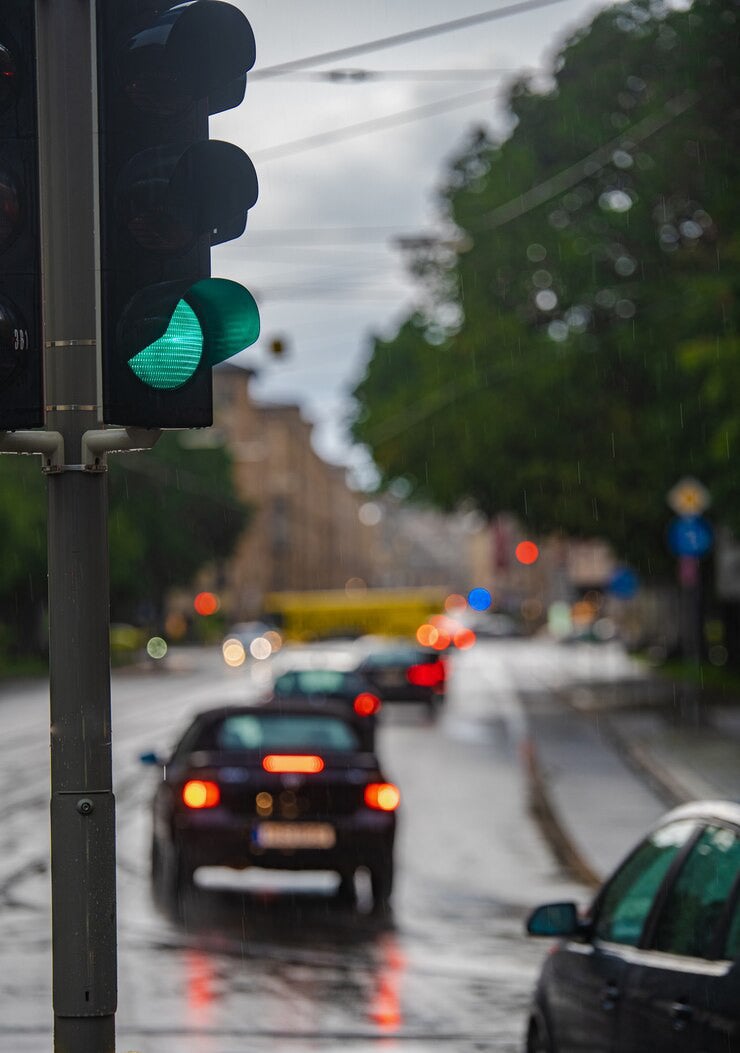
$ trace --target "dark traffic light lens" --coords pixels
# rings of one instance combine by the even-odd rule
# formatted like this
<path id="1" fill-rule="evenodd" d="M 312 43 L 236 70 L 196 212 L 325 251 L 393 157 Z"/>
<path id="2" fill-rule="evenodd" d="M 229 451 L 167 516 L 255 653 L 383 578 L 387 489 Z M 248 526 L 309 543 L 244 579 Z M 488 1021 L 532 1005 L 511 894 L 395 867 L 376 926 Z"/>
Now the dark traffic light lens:
<path id="1" fill-rule="evenodd" d="M 15 61 L 10 51 L 0 43 L 0 112 L 8 107 L 17 96 L 18 71 Z"/>
<path id="2" fill-rule="evenodd" d="M 15 180 L 7 170 L 0 169 L 0 252 L 4 251 L 14 239 L 19 230 L 21 215 L 20 200 Z"/>
<path id="3" fill-rule="evenodd" d="M 0 385 L 6 383 L 13 375 L 23 360 L 23 355 L 29 352 L 29 334 L 24 322 L 16 308 L 6 299 L 0 296 Z"/>

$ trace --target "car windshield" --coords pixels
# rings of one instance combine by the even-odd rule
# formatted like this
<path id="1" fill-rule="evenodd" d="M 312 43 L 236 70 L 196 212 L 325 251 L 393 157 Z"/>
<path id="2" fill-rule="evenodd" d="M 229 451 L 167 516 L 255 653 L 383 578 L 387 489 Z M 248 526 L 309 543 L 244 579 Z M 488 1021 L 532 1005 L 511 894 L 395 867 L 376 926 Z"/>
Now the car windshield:
<path id="1" fill-rule="evenodd" d="M 306 694 L 330 694 L 353 690 L 353 681 L 346 673 L 337 670 L 319 669 L 288 672 L 277 678 L 274 685 L 274 689 L 277 694 L 288 695 L 295 693 Z"/>
<path id="2" fill-rule="evenodd" d="M 217 748 L 225 750 L 328 750 L 345 752 L 357 750 L 360 743 L 351 726 L 338 718 L 323 715 L 235 714 L 224 719 L 212 730 Z"/>

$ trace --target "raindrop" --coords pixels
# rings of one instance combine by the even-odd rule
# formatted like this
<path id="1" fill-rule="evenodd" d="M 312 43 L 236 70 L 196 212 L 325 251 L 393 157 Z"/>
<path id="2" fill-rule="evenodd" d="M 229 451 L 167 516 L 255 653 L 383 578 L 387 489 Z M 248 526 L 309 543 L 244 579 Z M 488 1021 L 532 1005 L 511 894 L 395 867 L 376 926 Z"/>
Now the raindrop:
<path id="1" fill-rule="evenodd" d="M 540 269 L 535 271 L 532 277 L 532 281 L 535 286 L 540 289 L 548 289 L 552 284 L 552 276 L 548 270 Z"/>
<path id="2" fill-rule="evenodd" d="M 600 306 L 605 308 L 610 309 L 616 304 L 617 297 L 613 290 L 606 288 L 597 292 L 594 298 L 595 302 Z"/>
<path id="3" fill-rule="evenodd" d="M 628 211 L 633 206 L 634 202 L 633 198 L 626 191 L 617 189 L 611 189 L 602 193 L 599 198 L 599 204 L 602 209 L 620 213 Z"/>
<path id="4" fill-rule="evenodd" d="M 559 230 L 569 226 L 570 220 L 567 213 L 561 209 L 551 212 L 548 218 L 550 225 Z"/>
<path id="5" fill-rule="evenodd" d="M 569 328 L 579 333 L 584 332 L 589 323 L 591 315 L 587 307 L 581 305 L 577 305 L 569 309 L 565 315 L 565 320 Z"/>
<path id="6" fill-rule="evenodd" d="M 637 267 L 637 262 L 632 258 L 624 255 L 619 257 L 618 257 L 614 264 L 614 268 L 617 274 L 624 277 L 631 276 L 635 271 Z"/>
<path id="7" fill-rule="evenodd" d="M 679 233 L 674 225 L 666 224 L 661 227 L 659 233 L 659 237 L 662 244 L 673 246 L 679 241 Z"/>
<path id="8" fill-rule="evenodd" d="M 557 342 L 563 342 L 568 339 L 569 329 L 567 324 L 560 320 L 554 320 L 548 326 L 547 331 L 550 338 Z"/>
<path id="9" fill-rule="evenodd" d="M 613 152 L 612 157 L 613 164 L 621 169 L 627 169 L 633 166 L 634 161 L 631 155 L 625 150 L 618 149 Z"/>
<path id="10" fill-rule="evenodd" d="M 617 301 L 614 310 L 618 317 L 625 319 L 632 318 L 636 312 L 635 304 L 631 300 L 625 299 L 621 299 Z"/>
<path id="11" fill-rule="evenodd" d="M 558 301 L 557 295 L 550 289 L 545 289 L 539 292 L 538 292 L 535 298 L 535 302 L 538 308 L 543 311 L 549 311 L 554 310 L 557 305 Z"/>
<path id="12" fill-rule="evenodd" d="M 544 246 L 538 243 L 531 243 L 526 250 L 527 258 L 532 262 L 541 262 L 547 257 L 547 251 Z"/>
<path id="13" fill-rule="evenodd" d="M 701 226 L 693 220 L 686 220 L 680 224 L 680 231 L 683 236 L 690 239 L 697 239 L 702 236 L 703 230 Z"/>

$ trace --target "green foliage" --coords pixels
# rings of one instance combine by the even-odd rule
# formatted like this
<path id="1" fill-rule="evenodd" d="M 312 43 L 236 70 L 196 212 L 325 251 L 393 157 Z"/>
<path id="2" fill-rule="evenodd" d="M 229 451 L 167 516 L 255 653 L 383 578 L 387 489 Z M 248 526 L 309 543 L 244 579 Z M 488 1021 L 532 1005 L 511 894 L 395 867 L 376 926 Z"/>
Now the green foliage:
<path id="1" fill-rule="evenodd" d="M 165 433 L 153 450 L 145 454 L 114 455 L 109 458 L 111 608 L 114 619 L 128 620 L 144 609 L 153 619 L 160 616 L 165 595 L 172 587 L 188 585 L 197 571 L 206 564 L 218 564 L 228 559 L 239 535 L 247 523 L 248 509 L 235 498 L 231 476 L 231 459 L 223 447 L 184 449 L 181 444 L 181 433 Z"/>
<path id="2" fill-rule="evenodd" d="M 567 43 L 555 64 L 554 86 L 544 95 L 524 80 L 512 84 L 508 97 L 515 129 L 499 144 L 476 132 L 449 172 L 440 204 L 468 251 L 413 262 L 433 307 L 406 320 L 392 341 L 376 341 L 366 374 L 354 392 L 359 406 L 353 436 L 370 448 L 385 484 L 404 476 L 417 496 L 447 508 L 470 498 L 487 514 L 513 510 L 535 530 L 606 536 L 647 575 L 665 565 L 666 491 L 684 474 L 696 475 L 709 487 L 722 520 L 740 528 L 740 510 L 732 499 L 740 480 L 733 454 L 740 437 L 734 405 L 740 377 L 738 354 L 739 229 L 737 200 L 739 67 L 737 9 L 723 0 L 697 0 L 689 11 L 672 11 L 644 0 L 605 10 Z"/>

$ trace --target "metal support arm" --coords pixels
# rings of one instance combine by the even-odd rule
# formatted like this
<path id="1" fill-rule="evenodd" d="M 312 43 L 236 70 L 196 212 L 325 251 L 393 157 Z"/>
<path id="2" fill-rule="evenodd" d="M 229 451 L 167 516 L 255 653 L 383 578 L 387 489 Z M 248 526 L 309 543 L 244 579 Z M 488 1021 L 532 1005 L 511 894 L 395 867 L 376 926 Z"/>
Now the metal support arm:
<path id="1" fill-rule="evenodd" d="M 0 454 L 40 454 L 43 459 L 43 472 L 59 472 L 64 470 L 64 439 L 60 432 L 54 431 L 24 431 L 0 431 Z"/>
<path id="2" fill-rule="evenodd" d="M 150 449 L 156 444 L 162 434 L 161 429 L 129 428 L 94 429 L 84 432 L 81 442 L 83 466 L 90 471 L 105 471 L 106 453 L 140 451 Z"/>

